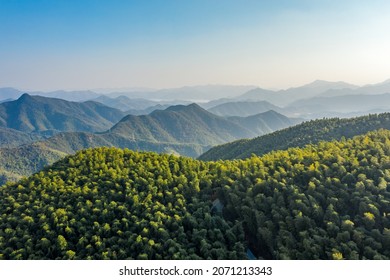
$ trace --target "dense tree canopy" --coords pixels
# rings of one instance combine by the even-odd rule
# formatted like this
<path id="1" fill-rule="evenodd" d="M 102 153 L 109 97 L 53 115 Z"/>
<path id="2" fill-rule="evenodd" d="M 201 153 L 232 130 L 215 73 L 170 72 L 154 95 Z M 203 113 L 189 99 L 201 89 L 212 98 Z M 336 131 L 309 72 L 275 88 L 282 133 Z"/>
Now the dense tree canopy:
<path id="1" fill-rule="evenodd" d="M 283 150 L 294 147 L 303 147 L 308 144 L 315 144 L 321 141 L 341 140 L 341 138 L 351 138 L 355 136 L 364 134 L 377 129 L 390 129 L 390 113 L 384 113 L 380 114 L 372 114 L 365 116 L 345 119 L 337 118 L 311 120 L 304 123 L 251 139 L 243 139 L 213 147 L 198 158 L 202 160 L 238 159 L 249 158 L 253 154 L 260 156 L 266 153 L 276 150 Z"/>
<path id="2" fill-rule="evenodd" d="M 321 143 L 300 148 L 272 152 L 261 157 L 254 156 L 245 160 L 206 162 L 170 155 L 162 155 L 109 148 L 88 149 L 67 157 L 48 168 L 20 182 L 3 186 L 0 190 L 0 257 L 4 259 L 246 259 L 246 249 L 250 248 L 257 258 L 274 259 L 390 259 L 390 131 L 381 130 L 347 140 Z M 210 211 L 216 198 L 224 204 L 222 212 Z"/>

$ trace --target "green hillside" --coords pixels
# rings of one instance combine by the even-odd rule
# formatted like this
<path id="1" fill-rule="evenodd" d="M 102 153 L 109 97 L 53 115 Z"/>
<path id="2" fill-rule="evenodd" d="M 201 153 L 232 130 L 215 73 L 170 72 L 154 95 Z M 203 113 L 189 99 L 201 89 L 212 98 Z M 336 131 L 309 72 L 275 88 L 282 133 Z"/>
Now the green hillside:
<path id="1" fill-rule="evenodd" d="M 195 104 L 186 106 L 182 105 L 172 106 L 164 110 L 157 110 L 146 116 L 127 116 L 112 128 L 111 132 L 129 137 L 133 139 L 155 142 L 194 143 L 205 145 L 214 145 L 223 143 L 230 140 L 246 137 L 253 135 L 249 130 L 237 124 L 231 122 L 224 118 L 212 114 Z"/>
<path id="2" fill-rule="evenodd" d="M 16 148 L 0 148 L 0 184 L 3 184 L 7 181 L 15 181 L 20 179 L 24 176 L 28 176 L 42 169 L 43 167 L 53 163 L 66 156 L 68 154 L 56 149 L 52 149 L 39 142 L 28 145 L 24 145 Z"/>
<path id="3" fill-rule="evenodd" d="M 252 139 L 244 139 L 214 147 L 199 157 L 199 159 L 204 160 L 234 159 L 239 158 L 249 158 L 252 154 L 261 155 L 274 150 L 283 150 L 292 147 L 302 147 L 307 144 L 316 143 L 323 141 L 338 140 L 343 137 L 350 138 L 354 136 L 363 134 L 376 129 L 390 129 L 390 113 L 385 113 L 381 114 L 374 114 L 366 116 L 347 119 L 334 118 L 330 119 L 323 119 L 308 121 L 298 125 L 294 126 Z"/>
<path id="4" fill-rule="evenodd" d="M 0 127 L 0 148 L 5 147 L 10 148 L 19 146 L 25 144 L 31 143 L 47 137 L 51 135 L 49 134 L 47 135 L 39 133 L 26 133 L 12 129 L 8 128 Z"/>
<path id="5" fill-rule="evenodd" d="M 99 103 L 90 101 L 81 103 L 67 101 L 55 98 L 50 98 L 38 96 L 31 96 L 27 94 L 23 94 L 18 100 L 7 102 L 0 104 L 0 126 L 10 128 L 24 132 L 47 131 L 86 131 L 90 132 L 106 130 L 121 119 L 125 114 L 119 110 L 108 107 Z"/>
<path id="6" fill-rule="evenodd" d="M 266 155 L 245 160 L 210 162 L 205 162 L 177 156 L 135 152 L 113 148 L 98 148 L 81 151 L 18 183 L 3 186 L 0 191 L 0 257 L 4 259 L 245 259 L 248 247 L 258 259 L 390 259 L 390 131 L 382 130 L 339 142 L 322 142 L 317 145 L 274 152 Z M 222 212 L 214 207 L 218 198 L 223 205 Z"/>

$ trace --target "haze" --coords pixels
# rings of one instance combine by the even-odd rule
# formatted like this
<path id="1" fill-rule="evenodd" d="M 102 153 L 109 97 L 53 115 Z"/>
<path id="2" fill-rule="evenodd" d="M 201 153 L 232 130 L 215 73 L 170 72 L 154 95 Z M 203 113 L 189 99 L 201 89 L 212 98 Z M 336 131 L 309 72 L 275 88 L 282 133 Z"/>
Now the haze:
<path id="1" fill-rule="evenodd" d="M 347 82 L 360 85 L 386 80 L 390 77 L 390 38 L 387 34 L 390 29 L 390 1 L 340 1 L 254 1 L 250 0 L 240 1 L 219 0 L 213 1 L 111 1 L 72 1 L 68 0 L 46 1 L 14 1 L 0 0 L 0 87 L 10 86 L 30 90 L 81 89 L 135 87 L 163 88 L 205 84 L 254 85 L 268 88 L 286 88 L 304 84 L 317 79 Z"/>

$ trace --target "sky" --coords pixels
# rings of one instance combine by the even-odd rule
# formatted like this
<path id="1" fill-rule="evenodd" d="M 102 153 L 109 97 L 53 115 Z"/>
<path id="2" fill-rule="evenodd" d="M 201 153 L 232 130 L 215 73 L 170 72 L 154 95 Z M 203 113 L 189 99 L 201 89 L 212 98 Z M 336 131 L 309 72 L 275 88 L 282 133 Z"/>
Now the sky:
<path id="1" fill-rule="evenodd" d="M 332 81 L 343 81 L 359 85 L 378 83 L 390 78 L 390 1 L 384 0 L 231 0 L 57 0 L 0 0 L 0 87 L 13 87 L 25 90 L 89 89 L 134 87 L 167 88 L 196 85 L 216 84 L 233 85 L 255 85 L 265 88 L 280 89 L 302 85 L 318 79 Z"/>

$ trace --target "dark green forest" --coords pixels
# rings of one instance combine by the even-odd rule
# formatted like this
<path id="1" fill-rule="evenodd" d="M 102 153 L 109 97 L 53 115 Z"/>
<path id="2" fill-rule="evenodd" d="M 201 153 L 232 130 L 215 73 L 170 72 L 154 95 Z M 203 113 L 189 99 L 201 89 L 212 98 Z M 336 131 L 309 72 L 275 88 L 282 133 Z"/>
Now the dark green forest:
<path id="1" fill-rule="evenodd" d="M 242 160 L 206 162 L 178 156 L 108 148 L 87 149 L 67 157 L 42 171 L 16 183 L 9 183 L 0 188 L 0 258 L 5 259 L 247 259 L 246 249 L 250 249 L 258 259 L 390 259 L 390 131 L 380 130 L 346 140 L 319 143 L 301 148 L 292 148 Z M 221 209 L 215 206 L 217 199 L 225 206 Z"/>
<path id="2" fill-rule="evenodd" d="M 253 154 L 260 156 L 274 150 L 284 150 L 293 147 L 302 147 L 308 144 L 315 144 L 321 141 L 326 141 L 339 140 L 343 138 L 351 138 L 354 136 L 363 134 L 378 129 L 390 129 L 390 113 L 383 113 L 379 114 L 372 114 L 364 116 L 345 119 L 339 118 L 326 118 L 308 121 L 291 127 L 251 139 L 243 139 L 214 147 L 199 157 L 202 160 L 220 160 L 244 158 L 249 158 Z"/>

